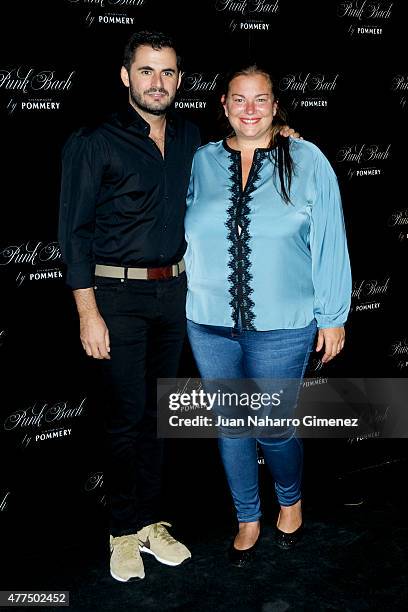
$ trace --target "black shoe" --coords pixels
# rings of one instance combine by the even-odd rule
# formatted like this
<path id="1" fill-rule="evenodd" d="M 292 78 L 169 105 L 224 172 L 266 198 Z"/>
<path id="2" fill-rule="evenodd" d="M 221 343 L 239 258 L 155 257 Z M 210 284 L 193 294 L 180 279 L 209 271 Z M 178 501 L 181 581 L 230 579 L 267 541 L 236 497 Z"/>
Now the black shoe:
<path id="1" fill-rule="evenodd" d="M 288 533 L 282 531 L 277 527 L 275 527 L 275 542 L 279 548 L 287 550 L 293 547 L 300 539 L 303 534 L 303 522 L 294 532 Z"/>
<path id="2" fill-rule="evenodd" d="M 234 547 L 234 540 L 232 541 L 228 552 L 228 556 L 230 564 L 236 567 L 240 567 L 241 568 L 249 566 L 252 562 L 254 558 L 259 539 L 259 535 L 258 538 L 254 545 L 247 549 L 243 550 L 239 550 Z"/>

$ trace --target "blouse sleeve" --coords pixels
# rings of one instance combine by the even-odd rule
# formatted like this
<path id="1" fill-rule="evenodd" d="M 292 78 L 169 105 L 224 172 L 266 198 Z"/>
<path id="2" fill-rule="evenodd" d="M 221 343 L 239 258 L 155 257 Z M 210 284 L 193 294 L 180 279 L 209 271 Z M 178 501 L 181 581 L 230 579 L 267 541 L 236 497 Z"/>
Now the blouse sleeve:
<path id="1" fill-rule="evenodd" d="M 319 328 L 342 327 L 346 321 L 350 307 L 352 286 L 350 265 L 342 206 L 337 178 L 327 158 L 319 151 L 315 163 L 315 182 L 316 194 L 311 213 L 310 246 L 312 261 L 312 277 L 314 288 L 314 314 Z"/>
<path id="2" fill-rule="evenodd" d="M 193 204 L 195 195 L 194 193 L 195 171 L 195 158 L 193 158 L 190 177 L 189 185 L 186 198 L 186 203 L 187 207 L 191 206 Z"/>

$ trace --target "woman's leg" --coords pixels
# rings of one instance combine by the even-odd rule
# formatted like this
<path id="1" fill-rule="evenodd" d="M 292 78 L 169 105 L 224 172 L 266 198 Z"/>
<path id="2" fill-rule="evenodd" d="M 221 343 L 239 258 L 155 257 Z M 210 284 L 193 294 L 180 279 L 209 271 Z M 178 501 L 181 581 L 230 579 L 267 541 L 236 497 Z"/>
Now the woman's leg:
<path id="1" fill-rule="evenodd" d="M 277 522 L 277 527 L 282 531 L 290 533 L 296 530 L 302 523 L 301 500 L 301 487 L 303 467 L 303 442 L 294 435 L 288 439 L 272 439 L 265 438 L 257 440 L 261 446 L 264 458 L 269 470 L 273 477 L 275 482 L 275 490 L 280 507 L 280 511 Z"/>
<path id="2" fill-rule="evenodd" d="M 258 461 L 256 447 L 256 442 L 254 438 L 233 438 L 222 435 L 217 439 L 220 453 L 236 510 L 240 529 L 233 545 L 238 549 L 247 549 L 253 545 L 259 534 L 259 519 L 261 515 L 258 485 Z M 236 339 L 236 332 L 230 328 L 224 327 L 200 325 L 187 320 L 188 334 L 193 353 L 202 379 L 241 379 L 244 375 L 242 363 L 242 350 Z"/>
<path id="3" fill-rule="evenodd" d="M 275 330 L 268 332 L 247 332 L 243 343 L 245 371 L 247 377 L 270 380 L 271 392 L 276 392 L 280 379 L 285 390 L 285 397 L 277 415 L 270 411 L 271 417 L 289 418 L 294 415 L 301 384 L 310 354 L 313 349 L 316 332 L 316 321 L 306 327 L 299 329 Z M 301 483 L 303 464 L 303 445 L 295 436 L 295 430 L 293 427 L 278 433 L 277 437 L 258 437 L 267 465 L 275 481 L 275 489 L 281 510 L 278 520 L 278 528 L 288 533 L 296 530 L 302 522 L 301 507 Z"/>
<path id="4" fill-rule="evenodd" d="M 230 438 L 222 436 L 218 438 L 218 442 L 221 458 L 223 462 L 226 473 L 227 480 L 229 484 L 237 513 L 238 522 L 257 522 L 261 516 L 258 483 L 258 462 L 256 446 L 256 440 L 253 438 Z"/>
<path id="5" fill-rule="evenodd" d="M 275 489 L 280 505 L 285 507 L 294 505 L 301 497 L 301 486 L 303 463 L 303 442 L 294 435 L 287 439 L 262 438 L 258 440 L 261 446 L 265 461 L 275 481 Z"/>

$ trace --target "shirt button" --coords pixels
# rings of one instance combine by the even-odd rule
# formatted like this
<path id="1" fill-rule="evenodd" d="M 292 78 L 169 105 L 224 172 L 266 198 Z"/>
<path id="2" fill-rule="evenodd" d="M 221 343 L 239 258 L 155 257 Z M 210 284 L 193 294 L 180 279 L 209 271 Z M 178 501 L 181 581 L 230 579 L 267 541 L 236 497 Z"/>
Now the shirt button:
<path id="1" fill-rule="evenodd" d="M 162 259 L 164 258 L 164 254 L 160 254 L 159 258 L 160 256 L 160 259 Z"/>

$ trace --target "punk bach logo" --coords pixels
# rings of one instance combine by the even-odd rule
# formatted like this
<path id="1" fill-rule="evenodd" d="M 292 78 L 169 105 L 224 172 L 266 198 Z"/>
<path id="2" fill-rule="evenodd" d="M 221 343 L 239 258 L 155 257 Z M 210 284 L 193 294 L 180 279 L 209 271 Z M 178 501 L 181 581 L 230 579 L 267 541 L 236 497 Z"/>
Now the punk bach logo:
<path id="1" fill-rule="evenodd" d="M 58 242 L 26 241 L 4 247 L 0 247 L 0 268 L 18 270 L 15 279 L 17 287 L 28 281 L 38 281 L 63 278 L 62 269 L 62 261 L 60 249 Z M 55 264 L 50 267 L 50 264 Z"/>
<path id="2" fill-rule="evenodd" d="M 377 279 L 361 279 L 353 281 L 352 296 L 352 304 L 349 312 L 372 311 L 376 311 L 380 310 L 383 303 L 384 296 L 388 296 L 390 292 L 390 276 L 388 276 L 384 279 L 379 280 Z"/>
<path id="3" fill-rule="evenodd" d="M 293 110 L 297 110 L 301 109 L 306 110 L 328 108 L 329 96 L 336 92 L 341 77 L 339 73 L 331 74 L 306 72 L 308 73 L 290 73 L 282 77 L 278 84 L 278 90 L 286 94 L 289 102 L 288 106 Z"/>
<path id="4" fill-rule="evenodd" d="M 8 113 L 12 114 L 18 109 L 22 111 L 56 111 L 60 110 L 62 97 L 73 88 L 76 71 L 72 70 L 64 74 L 54 69 L 40 69 L 28 66 L 20 66 L 10 68 L 0 69 L 0 90 L 10 96 L 5 104 Z"/>
<path id="5" fill-rule="evenodd" d="M 3 425 L 4 431 L 11 432 L 22 433 L 23 437 L 21 441 L 21 446 L 26 447 L 33 443 L 37 444 L 43 441 L 58 438 L 65 438 L 71 436 L 72 432 L 72 424 L 70 427 L 66 426 L 66 422 L 70 423 L 74 419 L 82 416 L 84 412 L 84 406 L 87 398 L 86 397 L 78 402 L 58 401 L 54 403 L 45 401 L 35 401 L 31 406 L 14 411 L 5 418 Z"/>
<path id="6" fill-rule="evenodd" d="M 408 107 L 407 101 L 408 87 L 408 74 L 397 74 L 392 77 L 391 86 L 391 90 L 397 97 L 400 109 L 407 109 Z"/>
<path id="7" fill-rule="evenodd" d="M 408 342 L 407 338 L 399 338 L 392 343 L 389 351 L 389 355 L 394 361 L 396 366 L 399 370 L 403 370 L 408 367 Z"/>
<path id="8" fill-rule="evenodd" d="M 184 74 L 177 96 L 175 103 L 175 108 L 181 110 L 206 110 L 209 97 L 215 90 L 220 77 L 220 73 L 211 73 L 193 72 Z"/>
<path id="9" fill-rule="evenodd" d="M 279 0 L 215 0 L 215 10 L 217 15 L 225 18 L 227 29 L 233 32 L 243 32 L 247 31 L 262 32 L 267 32 L 271 30 L 271 23 L 270 18 L 279 13 Z"/>
<path id="10" fill-rule="evenodd" d="M 265 15 L 276 14 L 279 10 L 279 0 L 215 0 L 215 10 L 220 13 L 239 14 L 243 16 L 254 15 Z"/>
<path id="11" fill-rule="evenodd" d="M 84 489 L 87 493 L 94 492 L 97 494 L 97 503 L 106 506 L 107 502 L 106 494 L 103 493 L 104 489 L 104 476 L 103 472 L 94 472 L 89 474 L 86 480 L 84 485 Z"/>
<path id="12" fill-rule="evenodd" d="M 356 177 L 377 176 L 384 174 L 383 162 L 389 160 L 391 156 L 391 144 L 382 145 L 380 144 L 354 144 L 352 145 L 345 145 L 340 148 L 337 153 L 335 159 L 338 165 L 345 168 L 349 179 Z"/>
<path id="13" fill-rule="evenodd" d="M 131 13 L 133 9 L 140 9 L 147 5 L 150 0 L 66 0 L 67 3 L 73 6 L 82 7 L 83 11 L 81 19 L 85 26 L 89 28 L 96 25 L 127 25 L 134 26 L 136 22 L 135 15 Z"/>
<path id="14" fill-rule="evenodd" d="M 387 227 L 391 229 L 399 242 L 408 242 L 408 208 L 402 208 L 392 211 L 387 220 Z"/>
<path id="15" fill-rule="evenodd" d="M 370 38 L 383 35 L 385 25 L 392 17 L 392 9 L 394 3 L 387 0 L 341 0 L 337 6 L 337 14 L 338 18 L 343 19 L 347 22 L 347 32 L 351 37 Z"/>

